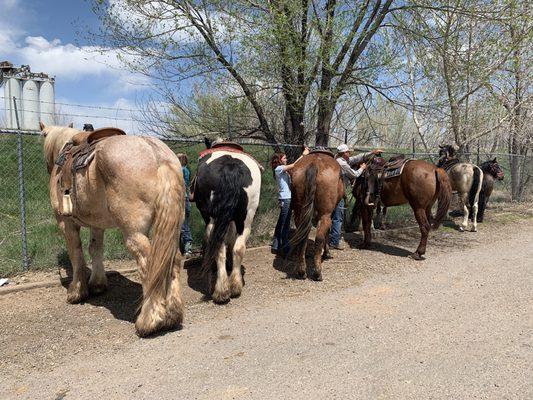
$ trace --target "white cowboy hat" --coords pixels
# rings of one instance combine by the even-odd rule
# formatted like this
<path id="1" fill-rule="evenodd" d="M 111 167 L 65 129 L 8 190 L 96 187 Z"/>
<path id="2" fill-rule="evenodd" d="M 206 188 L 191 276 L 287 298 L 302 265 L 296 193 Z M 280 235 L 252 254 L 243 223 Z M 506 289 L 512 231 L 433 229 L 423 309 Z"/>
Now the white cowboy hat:
<path id="1" fill-rule="evenodd" d="M 342 144 L 337 147 L 337 152 L 339 153 L 343 153 L 351 150 L 349 148 L 346 144 Z"/>

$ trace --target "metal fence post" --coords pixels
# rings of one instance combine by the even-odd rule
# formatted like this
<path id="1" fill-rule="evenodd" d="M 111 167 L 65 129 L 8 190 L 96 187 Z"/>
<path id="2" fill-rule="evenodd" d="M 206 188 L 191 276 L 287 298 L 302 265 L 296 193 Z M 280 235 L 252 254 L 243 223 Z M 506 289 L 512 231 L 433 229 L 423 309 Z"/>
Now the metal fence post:
<path id="1" fill-rule="evenodd" d="M 15 96 L 13 96 L 14 108 L 18 130 L 17 137 L 18 174 L 19 188 L 19 199 L 21 215 L 22 252 L 23 270 L 28 270 L 29 264 L 27 252 L 27 242 L 26 219 L 25 189 L 24 181 L 23 156 L 23 147 L 22 134 L 19 119 L 17 105 Z"/>

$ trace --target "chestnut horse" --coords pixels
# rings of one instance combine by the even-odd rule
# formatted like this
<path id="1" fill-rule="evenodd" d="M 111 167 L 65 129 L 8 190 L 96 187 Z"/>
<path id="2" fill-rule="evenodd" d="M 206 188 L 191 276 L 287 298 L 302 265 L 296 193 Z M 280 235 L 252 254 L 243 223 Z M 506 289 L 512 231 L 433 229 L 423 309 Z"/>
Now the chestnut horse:
<path id="1" fill-rule="evenodd" d="M 452 194 L 451 186 L 446 172 L 432 164 L 423 160 L 409 160 L 404 166 L 401 175 L 382 180 L 383 166 L 384 162 L 382 158 L 377 157 L 370 161 L 370 166 L 365 172 L 364 177 L 359 178 L 354 187 L 353 193 L 356 200 L 356 206 L 361 214 L 364 233 L 364 240 L 360 248 L 368 248 L 371 242 L 371 228 L 373 209 L 377 206 L 390 207 L 409 203 L 413 211 L 421 233 L 421 239 L 417 249 L 411 256 L 417 260 L 422 260 L 426 250 L 427 240 L 430 229 L 437 229 L 448 210 Z M 432 221 L 431 208 L 438 198 L 438 206 L 436 216 Z M 381 187 L 380 191 L 376 192 L 376 188 Z"/>
<path id="2" fill-rule="evenodd" d="M 290 241 L 291 247 L 290 254 L 297 254 L 297 266 L 295 271 L 297 278 L 304 279 L 306 275 L 306 268 L 305 253 L 307 245 L 307 240 L 314 221 L 318 221 L 315 243 L 314 256 L 314 270 L 310 278 L 318 281 L 322 281 L 322 254 L 325 258 L 329 256 L 328 236 L 331 225 L 331 217 L 335 208 L 344 195 L 344 188 L 340 172 L 340 166 L 329 152 L 314 151 L 305 156 L 296 163 L 294 167 L 289 173 L 291 177 L 291 189 L 292 195 L 291 206 L 294 211 L 296 230 Z"/>
<path id="3" fill-rule="evenodd" d="M 180 162 L 174 153 L 162 142 L 155 138 L 122 135 L 110 137 L 96 143 L 93 161 L 84 168 L 76 171 L 74 180 L 71 212 L 65 213 L 61 203 L 60 183 L 60 169 L 56 162 L 63 148 L 79 131 L 70 127 L 46 126 L 41 123 L 46 162 L 50 176 L 50 200 L 60 229 L 66 241 L 68 253 L 73 269 L 73 279 L 68 288 L 67 297 L 68 303 L 80 303 L 92 295 L 99 294 L 107 290 L 107 280 L 103 263 L 103 248 L 104 230 L 115 227 L 121 229 L 126 246 L 136 258 L 143 289 L 143 302 L 135 324 L 138 335 L 143 337 L 164 329 L 175 327 L 182 322 L 183 312 L 179 280 L 181 261 L 178 240 L 181 225 L 184 217 L 185 187 Z M 92 259 L 92 269 L 89 280 L 87 276 L 80 233 L 80 227 L 90 228 L 89 252 Z M 148 238 L 150 230 L 152 238 Z"/>

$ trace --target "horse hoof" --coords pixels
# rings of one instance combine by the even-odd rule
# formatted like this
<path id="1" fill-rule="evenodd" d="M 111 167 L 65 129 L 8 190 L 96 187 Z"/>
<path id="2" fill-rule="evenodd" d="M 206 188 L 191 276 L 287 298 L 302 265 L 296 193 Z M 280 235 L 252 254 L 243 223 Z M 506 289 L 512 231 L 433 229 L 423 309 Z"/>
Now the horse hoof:
<path id="1" fill-rule="evenodd" d="M 312 280 L 317 281 L 321 281 L 323 280 L 321 272 L 314 272 L 311 277 Z"/>
<path id="2" fill-rule="evenodd" d="M 463 232 L 464 232 L 464 228 L 463 227 L 459 227 L 458 230 L 458 231 Z"/>
<path id="3" fill-rule="evenodd" d="M 306 275 L 305 271 L 296 271 L 294 274 L 295 278 L 300 279 L 306 279 Z"/>
<path id="4" fill-rule="evenodd" d="M 230 291 L 228 290 L 223 292 L 217 293 L 213 293 L 212 298 L 213 302 L 216 304 L 225 304 L 229 302 L 230 300 Z"/>
<path id="5" fill-rule="evenodd" d="M 89 297 L 89 292 L 87 288 L 87 286 L 81 287 L 81 283 L 79 283 L 75 285 L 71 284 L 69 287 L 67 294 L 67 302 L 71 304 L 77 304 L 83 301 Z"/>
<path id="6" fill-rule="evenodd" d="M 471 232 L 477 232 L 477 228 L 473 228 L 472 227 Z"/>
<path id="7" fill-rule="evenodd" d="M 358 245 L 358 249 L 368 249 L 370 247 L 370 243 L 362 242 L 364 243 L 362 243 Z"/>
<path id="8" fill-rule="evenodd" d="M 333 259 L 333 258 L 329 252 L 328 253 L 324 253 L 322 256 L 322 260 L 328 260 Z"/>
<path id="9" fill-rule="evenodd" d="M 410 255 L 410 256 L 413 260 L 420 261 L 425 259 L 426 258 L 416 252 L 415 252 Z"/>

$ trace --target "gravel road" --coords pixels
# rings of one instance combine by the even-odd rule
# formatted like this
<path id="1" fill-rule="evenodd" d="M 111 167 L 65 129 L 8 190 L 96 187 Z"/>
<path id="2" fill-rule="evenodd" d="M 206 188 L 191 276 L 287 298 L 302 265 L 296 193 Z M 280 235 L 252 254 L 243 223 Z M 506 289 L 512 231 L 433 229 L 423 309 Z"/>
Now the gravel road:
<path id="1" fill-rule="evenodd" d="M 287 280 L 265 249 L 246 255 L 246 285 L 242 297 L 222 307 L 203 301 L 192 271 L 183 274 L 188 313 L 183 329 L 149 339 L 136 339 L 131 322 L 140 288 L 134 278 L 119 275 L 111 280 L 111 292 L 86 304 L 75 306 L 64 304 L 65 288 L 40 289 L 0 296 L 3 323 L 0 329 L 1 360 L 0 399 L 37 399 L 371 399 L 533 399 L 533 218 L 481 225 L 478 234 L 460 233 L 446 228 L 432 235 L 426 261 L 416 262 L 404 256 L 416 247 L 417 233 L 379 238 L 376 247 L 367 251 L 352 249 L 334 253 L 335 259 L 324 263 L 324 282 Z"/>

